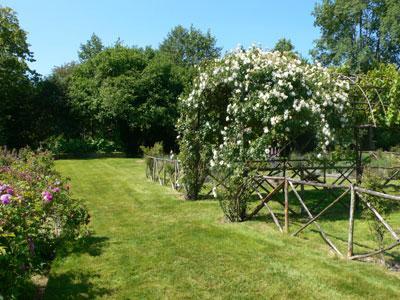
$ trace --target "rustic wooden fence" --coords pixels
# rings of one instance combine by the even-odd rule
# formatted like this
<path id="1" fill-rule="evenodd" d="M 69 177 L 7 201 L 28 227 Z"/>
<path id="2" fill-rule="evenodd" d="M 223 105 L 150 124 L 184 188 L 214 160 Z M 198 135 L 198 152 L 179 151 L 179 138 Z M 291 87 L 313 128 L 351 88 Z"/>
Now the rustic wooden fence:
<path id="1" fill-rule="evenodd" d="M 254 186 L 254 190 L 260 199 L 260 202 L 248 216 L 247 219 L 253 218 L 259 211 L 265 207 L 271 216 L 273 221 L 281 232 L 289 234 L 290 230 L 289 225 L 290 212 L 296 214 L 291 208 L 289 204 L 293 203 L 293 199 L 289 199 L 289 192 L 292 191 L 294 195 L 294 200 L 299 202 L 303 210 L 308 215 L 308 221 L 299 228 L 294 231 L 291 235 L 296 236 L 310 225 L 314 225 L 322 238 L 337 255 L 341 257 L 346 257 L 351 260 L 362 259 L 385 252 L 394 248 L 400 244 L 400 239 L 398 235 L 372 204 L 364 196 L 369 195 L 391 201 L 400 201 L 400 197 L 370 190 L 362 188 L 353 183 L 346 185 L 331 184 L 301 180 L 289 177 L 275 176 L 261 176 L 253 177 Z M 355 224 L 354 220 L 356 199 L 364 202 L 366 207 L 373 213 L 376 218 L 392 236 L 395 242 L 384 248 L 375 250 L 367 253 L 357 254 L 353 254 L 354 236 L 354 228 Z M 338 203 L 344 201 L 349 201 L 349 206 L 348 216 L 349 222 L 348 227 L 347 254 L 343 254 L 327 235 L 320 224 L 316 221 Z M 333 200 L 318 212 L 313 214 L 298 191 L 298 186 L 308 186 L 322 188 L 328 191 L 337 190 L 341 191 L 340 195 Z M 275 196 L 282 191 L 285 198 L 283 202 L 279 200 L 277 202 L 283 206 L 284 220 L 283 225 L 279 220 L 269 204 L 273 200 L 277 200 Z M 263 183 L 267 184 L 273 188 L 265 195 L 259 190 Z M 345 198 L 350 194 L 349 200 Z"/>
<path id="2" fill-rule="evenodd" d="M 168 158 L 157 157 L 145 155 L 146 169 L 146 177 L 151 179 L 152 181 L 157 182 L 162 185 L 170 185 L 175 190 L 180 190 L 182 186 L 180 183 L 180 164 L 179 160 L 172 159 Z"/>
<path id="3" fill-rule="evenodd" d="M 329 180 L 332 185 L 352 184 L 356 182 L 356 165 L 354 160 L 342 160 L 334 162 L 320 161 L 314 161 L 306 159 L 295 159 L 277 158 L 275 157 L 269 160 L 248 161 L 247 166 L 249 170 L 260 176 L 284 176 L 305 181 L 312 181 L 326 184 Z M 166 157 L 157 157 L 145 155 L 146 165 L 146 176 L 154 181 L 164 185 L 170 184 L 176 190 L 182 189 L 182 185 L 180 184 L 181 172 L 180 164 L 179 160 Z M 397 185 L 400 187 L 398 180 L 400 180 L 400 167 L 381 168 L 379 167 L 371 167 L 369 168 L 385 170 L 389 175 L 382 177 L 382 186 Z M 210 172 L 206 178 L 205 182 L 211 182 L 214 187 L 222 186 L 224 180 L 218 179 Z M 267 189 L 261 181 L 260 188 L 267 192 Z M 204 195 L 209 196 L 212 192 L 212 188 Z M 317 190 L 322 188 L 316 186 L 312 187 Z M 304 190 L 304 185 L 302 184 L 300 189 Z M 265 184 L 270 187 L 269 183 Z"/>
<path id="4" fill-rule="evenodd" d="M 300 159 L 296 160 L 275 159 L 268 161 L 254 161 L 248 162 L 249 170 L 253 171 L 251 178 L 253 184 L 251 191 L 259 197 L 260 202 L 247 217 L 248 220 L 254 217 L 265 207 L 280 232 L 290 234 L 289 223 L 290 214 L 297 214 L 291 206 L 293 199 L 288 199 L 291 190 L 294 195 L 294 200 L 299 203 L 303 213 L 307 215 L 308 220 L 291 234 L 295 237 L 311 225 L 315 226 L 321 237 L 338 256 L 353 260 L 366 258 L 393 249 L 400 244 L 400 239 L 398 235 L 372 204 L 368 202 L 364 195 L 370 195 L 392 201 L 400 201 L 400 196 L 396 196 L 365 189 L 358 186 L 355 179 L 352 175 L 355 171 L 355 164 L 349 160 L 343 160 L 341 164 L 329 164 L 325 162 L 312 162 Z M 353 251 L 356 201 L 363 201 L 367 207 L 390 234 L 395 241 L 389 246 L 369 252 L 355 255 Z M 343 254 L 332 241 L 317 221 L 338 203 L 347 203 L 349 223 L 348 227 L 347 254 Z M 169 185 L 176 190 L 182 190 L 182 184 L 180 183 L 181 171 L 179 160 L 145 155 L 146 177 L 162 185 Z M 317 212 L 313 212 L 306 204 L 304 191 L 307 186 L 328 193 L 336 190 L 342 193 Z M 284 221 L 282 225 L 270 204 L 273 199 L 283 207 Z M 209 173 L 207 180 L 212 182 L 214 187 L 224 187 L 224 179 L 219 179 Z M 397 179 L 400 172 L 400 168 L 391 168 L 391 174 L 388 179 L 383 178 L 385 184 Z M 335 173 L 330 184 L 326 179 Z M 276 196 L 283 191 L 283 200 Z M 211 189 L 206 195 L 211 194 Z"/>

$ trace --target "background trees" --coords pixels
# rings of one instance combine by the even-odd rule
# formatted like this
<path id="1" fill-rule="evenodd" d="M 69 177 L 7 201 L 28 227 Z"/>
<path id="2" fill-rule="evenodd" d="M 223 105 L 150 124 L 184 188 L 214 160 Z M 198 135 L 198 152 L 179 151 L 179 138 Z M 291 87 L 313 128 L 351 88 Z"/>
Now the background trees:
<path id="1" fill-rule="evenodd" d="M 205 60 L 217 58 L 220 54 L 220 49 L 216 45 L 216 39 L 209 31 L 204 33 L 192 26 L 188 29 L 181 26 L 175 27 L 161 44 L 159 49 L 131 47 L 124 45 L 119 39 L 113 46 L 104 46 L 100 38 L 94 32 L 89 40 L 82 44 L 78 52 L 79 62 L 71 62 L 54 68 L 50 76 L 43 78 L 29 69 L 28 62 L 33 60 L 33 56 L 26 41 L 26 34 L 19 26 L 15 12 L 8 8 L 0 8 L 0 98 L 2 102 L 2 116 L 0 120 L 0 144 L 18 148 L 27 145 L 35 147 L 42 145 L 56 151 L 66 151 L 79 152 L 118 149 L 133 153 L 137 152 L 140 145 L 151 145 L 158 141 L 162 141 L 166 149 L 176 149 L 176 135 L 175 124 L 178 117 L 178 99 L 183 90 L 190 85 L 196 66 Z"/>
<path id="2" fill-rule="evenodd" d="M 272 50 L 283 52 L 290 52 L 294 50 L 294 46 L 290 39 L 282 38 L 280 39 L 279 39 L 275 45 L 274 49 Z"/>
<path id="3" fill-rule="evenodd" d="M 198 65 L 203 61 L 207 59 L 213 59 L 220 56 L 221 48 L 216 46 L 216 38 L 208 31 L 204 33 L 192 26 L 188 29 L 185 28 L 179 25 L 172 29 L 160 46 L 160 51 L 165 53 L 172 57 L 176 63 L 192 66 Z"/>
<path id="4" fill-rule="evenodd" d="M 84 61 L 93 57 L 104 49 L 104 47 L 101 40 L 98 36 L 93 33 L 90 39 L 85 43 L 80 45 L 80 51 L 78 51 L 78 56 L 81 61 Z"/>
<path id="5" fill-rule="evenodd" d="M 400 2 L 397 0 L 324 0 L 316 5 L 313 14 L 315 17 L 315 26 L 319 27 L 321 31 L 321 37 L 316 41 L 315 48 L 312 52 L 313 57 L 326 65 L 336 65 L 347 64 L 353 72 L 365 71 L 373 67 L 379 62 L 389 62 L 400 66 Z"/>
<path id="6" fill-rule="evenodd" d="M 203 32 L 191 25 L 188 29 L 178 25 L 172 29 L 157 49 L 131 47 L 118 40 L 111 46 L 104 45 L 99 37 L 93 33 L 89 40 L 82 44 L 78 52 L 79 61 L 67 63 L 54 69 L 50 76 L 43 78 L 28 68 L 28 63 L 34 59 L 26 39 L 26 34 L 20 27 L 15 12 L 8 8 L 0 8 L 0 97 L 2 112 L 0 120 L 0 144 L 18 148 L 27 145 L 34 147 L 43 145 L 57 151 L 71 151 L 75 152 L 119 149 L 135 153 L 141 144 L 148 146 L 157 141 L 162 141 L 167 151 L 177 148 L 175 124 L 179 114 L 179 97 L 183 91 L 192 89 L 192 83 L 198 71 L 197 67 L 220 56 L 222 51 L 210 31 Z M 321 37 L 316 42 L 313 57 L 327 66 L 340 66 L 336 71 L 358 76 L 358 83 L 362 85 L 374 106 L 381 122 L 389 131 L 398 132 L 397 97 L 400 57 L 400 0 L 321 0 L 314 9 L 315 23 L 321 30 Z M 287 39 L 280 39 L 273 50 L 296 53 L 293 44 Z M 390 133 L 376 145 L 388 148 L 394 145 L 399 135 Z M 375 89 L 366 86 L 373 82 L 381 94 L 381 99 L 377 98 Z M 356 91 L 351 94 L 358 98 L 362 96 Z M 383 83 L 380 78 L 390 78 Z"/>
<path id="7" fill-rule="evenodd" d="M 4 8 L 0 7 L 0 99 L 1 103 L 0 134 L 0 144 L 8 144 L 17 146 L 30 140 L 30 132 L 28 132 L 30 118 L 26 119 L 25 111 L 31 109 L 34 105 L 31 97 L 33 86 L 33 82 L 35 81 L 34 74 L 28 67 L 27 62 L 32 61 L 33 57 L 26 39 L 26 32 L 21 29 L 15 13 L 9 8 Z"/>
<path id="8" fill-rule="evenodd" d="M 126 150 L 135 150 L 142 144 L 150 144 L 163 139 L 168 147 L 173 147 L 175 132 L 174 126 L 177 115 L 177 100 L 184 87 L 181 76 L 182 68 L 171 61 L 171 59 L 154 50 L 117 45 L 113 47 L 108 48 L 76 67 L 71 77 L 68 89 L 69 100 L 73 111 L 81 122 L 82 133 L 84 137 L 93 137 L 107 139 L 119 144 Z"/>

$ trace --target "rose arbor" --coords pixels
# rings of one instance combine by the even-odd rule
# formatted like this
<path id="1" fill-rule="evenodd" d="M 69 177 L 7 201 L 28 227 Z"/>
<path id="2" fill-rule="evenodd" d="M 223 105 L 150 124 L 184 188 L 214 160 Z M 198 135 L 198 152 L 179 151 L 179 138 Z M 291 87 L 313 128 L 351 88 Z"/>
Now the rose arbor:
<path id="1" fill-rule="evenodd" d="M 242 220 L 246 209 L 246 184 L 245 167 L 246 161 L 267 159 L 270 147 L 282 147 L 300 135 L 307 134 L 314 137 L 318 142 L 318 153 L 326 152 L 328 146 L 334 143 L 339 129 L 346 125 L 348 120 L 346 113 L 349 105 L 347 92 L 349 88 L 348 82 L 342 80 L 318 64 L 311 65 L 302 61 L 292 53 L 267 52 L 253 46 L 248 50 L 238 49 L 221 59 L 210 62 L 199 70 L 199 76 L 195 79 L 193 90 L 182 100 L 181 117 L 178 123 L 180 142 L 182 168 L 184 176 L 183 181 L 187 197 L 195 200 L 209 171 L 221 178 L 225 178 L 224 185 L 225 189 L 221 195 L 225 200 L 223 207 L 230 220 Z"/>

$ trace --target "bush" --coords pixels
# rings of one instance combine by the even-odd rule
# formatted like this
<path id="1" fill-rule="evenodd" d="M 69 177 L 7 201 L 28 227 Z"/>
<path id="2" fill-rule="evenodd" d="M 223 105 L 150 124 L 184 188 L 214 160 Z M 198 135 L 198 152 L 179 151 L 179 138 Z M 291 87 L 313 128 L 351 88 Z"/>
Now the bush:
<path id="1" fill-rule="evenodd" d="M 65 154 L 84 154 L 101 152 L 105 153 L 109 153 L 114 152 L 120 150 L 120 148 L 115 142 L 103 139 L 104 138 L 67 138 L 62 135 L 51 137 L 44 142 L 42 146 L 56 155 Z"/>
<path id="2" fill-rule="evenodd" d="M 218 176 L 220 180 L 225 179 L 223 188 L 222 188 L 217 191 L 213 187 L 213 192 L 214 196 L 218 199 L 223 212 L 227 219 L 232 222 L 240 222 L 246 220 L 247 210 L 247 205 L 252 193 L 252 189 L 250 189 L 251 181 L 250 177 L 246 176 L 242 174 L 234 174 L 229 176 Z"/>
<path id="3" fill-rule="evenodd" d="M 384 240 L 386 232 L 387 232 L 385 226 L 380 222 L 372 211 L 368 207 L 367 202 L 371 204 L 379 213 L 384 219 L 395 209 L 398 208 L 398 204 L 393 201 L 379 197 L 372 196 L 364 193 L 363 198 L 366 202 L 362 201 L 363 212 L 362 213 L 364 217 L 368 222 L 369 228 L 372 235 L 379 249 L 384 249 Z M 366 168 L 363 172 L 363 187 L 371 190 L 380 192 L 384 192 L 384 188 L 382 185 L 382 178 L 386 177 L 382 169 L 370 169 Z M 382 253 L 380 257 L 382 262 L 384 262 L 384 253 Z"/>
<path id="4" fill-rule="evenodd" d="M 50 263 L 55 256 L 56 250 L 87 233 L 87 225 L 89 221 L 89 216 L 86 208 L 81 203 L 70 196 L 68 182 L 59 175 L 54 169 L 51 152 L 35 152 L 25 149 L 17 153 L 11 153 L 4 150 L 0 151 L 0 283 L 0 297 L 10 298 L 17 297 L 21 289 L 33 274 L 40 274 L 47 271 Z"/>
<path id="5" fill-rule="evenodd" d="M 164 156 L 163 143 L 161 142 L 156 142 L 152 147 L 148 146 L 149 147 L 144 146 L 140 146 L 140 149 L 146 157 L 147 156 L 160 157 Z"/>

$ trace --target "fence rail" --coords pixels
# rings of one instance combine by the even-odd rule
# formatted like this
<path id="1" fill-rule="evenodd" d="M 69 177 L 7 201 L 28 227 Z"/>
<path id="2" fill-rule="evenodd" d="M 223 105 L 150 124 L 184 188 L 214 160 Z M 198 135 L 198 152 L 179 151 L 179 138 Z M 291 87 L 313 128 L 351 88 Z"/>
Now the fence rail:
<path id="1" fill-rule="evenodd" d="M 326 244 L 340 257 L 346 257 L 351 260 L 362 259 L 390 250 L 400 245 L 400 239 L 398 235 L 372 204 L 368 202 L 366 195 L 377 197 L 391 201 L 400 201 L 400 196 L 392 195 L 370 190 L 360 187 L 350 178 L 349 174 L 354 171 L 354 165 L 344 166 L 342 172 L 330 183 L 326 183 L 326 166 L 320 168 L 325 170 L 323 180 L 316 176 L 306 176 L 314 173 L 321 167 L 315 166 L 295 166 L 294 163 L 302 162 L 306 160 L 276 160 L 275 169 L 267 167 L 253 169 L 254 175 L 250 176 L 252 181 L 252 192 L 259 196 L 260 202 L 247 216 L 247 220 L 253 218 L 265 207 L 279 231 L 289 234 L 290 230 L 290 214 L 297 214 L 291 207 L 296 200 L 309 219 L 291 234 L 296 236 L 313 224 Z M 371 211 L 376 218 L 390 234 L 395 241 L 387 247 L 366 253 L 354 254 L 354 231 L 355 225 L 354 218 L 357 201 L 362 201 L 367 209 Z M 325 232 L 318 220 L 338 203 L 344 203 L 348 200 L 348 223 L 347 254 L 342 253 Z M 182 190 L 180 160 L 150 156 L 146 155 L 146 177 L 162 185 L 169 185 L 176 190 Z M 311 212 L 304 199 L 304 190 L 306 186 L 329 192 L 336 189 L 343 192 L 318 212 Z M 270 203 L 273 199 L 283 207 L 284 223 L 280 222 Z M 219 180 L 210 173 L 207 178 L 213 182 L 214 187 L 225 186 L 224 179 Z M 283 192 L 284 201 L 279 200 L 276 196 L 279 192 Z M 329 166 L 334 169 L 340 170 L 341 166 Z M 295 196 L 289 197 L 291 190 Z M 266 162 L 249 162 L 266 164 Z M 315 178 L 314 182 L 308 178 Z"/>
<path id="2" fill-rule="evenodd" d="M 349 220 L 347 246 L 347 258 L 352 260 L 365 258 L 376 255 L 394 248 L 400 245 L 400 239 L 398 235 L 372 204 L 367 199 L 364 195 L 369 195 L 391 201 L 400 201 L 400 196 L 391 195 L 362 188 L 353 183 L 348 185 L 340 185 L 330 184 L 300 180 L 294 178 L 278 176 L 257 176 L 253 178 L 254 185 L 254 189 L 261 201 L 248 216 L 247 219 L 253 218 L 265 206 L 273 221 L 281 232 L 289 234 L 289 221 L 291 209 L 289 204 L 293 203 L 293 199 L 289 199 L 289 192 L 292 191 L 294 195 L 294 200 L 299 202 L 303 210 L 308 215 L 308 221 L 295 231 L 291 235 L 296 236 L 310 225 L 314 225 L 323 239 L 336 254 L 341 257 L 346 257 L 331 240 L 317 221 L 323 215 L 339 202 L 343 202 L 350 193 L 349 206 Z M 390 234 L 395 241 L 387 247 L 369 252 L 355 255 L 353 250 L 354 240 L 354 232 L 355 224 L 354 220 L 356 200 L 364 202 L 365 205 Z M 321 187 L 328 190 L 336 189 L 337 190 L 342 190 L 342 193 L 316 214 L 312 213 L 303 198 L 299 193 L 297 189 L 299 185 L 317 187 Z M 269 203 L 281 191 L 284 193 L 284 203 L 279 202 L 284 208 L 284 224 L 280 223 Z M 275 187 L 264 196 L 260 190 L 263 182 Z"/>

